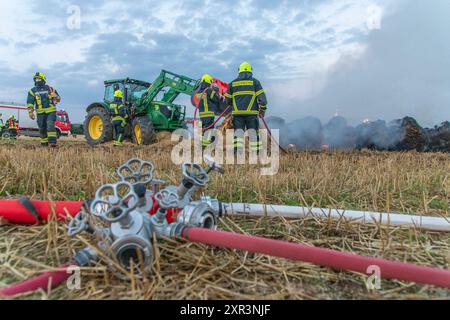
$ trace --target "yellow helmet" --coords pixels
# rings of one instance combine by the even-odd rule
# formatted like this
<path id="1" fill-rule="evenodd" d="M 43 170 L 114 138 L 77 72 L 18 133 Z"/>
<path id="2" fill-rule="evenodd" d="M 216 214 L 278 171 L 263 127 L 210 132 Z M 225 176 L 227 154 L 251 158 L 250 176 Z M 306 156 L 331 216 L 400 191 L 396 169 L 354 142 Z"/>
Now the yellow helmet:
<path id="1" fill-rule="evenodd" d="M 46 78 L 44 74 L 40 72 L 37 72 L 34 77 L 34 80 L 39 79 L 41 79 L 46 82 Z"/>
<path id="2" fill-rule="evenodd" d="M 213 78 L 212 76 L 208 74 L 204 74 L 201 79 L 201 82 L 204 82 L 208 84 L 212 84 L 213 82 Z"/>
<path id="3" fill-rule="evenodd" d="M 10 115 L 9 119 L 13 119 L 15 117 L 12 115 Z"/>
<path id="4" fill-rule="evenodd" d="M 120 90 L 116 90 L 114 93 L 114 97 L 116 98 L 120 98 L 121 100 L 123 97 L 123 92 Z"/>
<path id="5" fill-rule="evenodd" d="M 253 72 L 252 66 L 246 61 L 245 61 L 240 65 L 239 69 L 239 73 L 248 72 Z"/>

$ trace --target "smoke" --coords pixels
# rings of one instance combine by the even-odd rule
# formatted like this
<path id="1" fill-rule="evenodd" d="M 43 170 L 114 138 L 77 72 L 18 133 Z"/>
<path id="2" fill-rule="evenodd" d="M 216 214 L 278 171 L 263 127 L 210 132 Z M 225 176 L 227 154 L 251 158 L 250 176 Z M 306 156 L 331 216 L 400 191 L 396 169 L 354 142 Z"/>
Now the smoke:
<path id="1" fill-rule="evenodd" d="M 313 115 L 323 120 L 327 119 L 337 111 L 352 123 L 357 123 L 366 118 L 375 119 L 396 119 L 408 114 L 428 126 L 450 119 L 450 43 L 448 35 L 450 28 L 450 1 L 446 0 L 420 1 L 411 0 L 403 2 L 393 14 L 385 16 L 379 29 L 372 30 L 368 37 L 364 53 L 358 56 L 342 57 L 325 77 L 326 82 L 318 93 L 306 100 L 290 100 L 292 106 L 284 109 L 285 115 L 294 114 Z"/>
<path id="2" fill-rule="evenodd" d="M 387 124 L 384 120 L 367 121 L 355 127 L 348 124 L 347 120 L 340 116 L 335 116 L 323 125 L 318 118 L 308 117 L 287 123 L 284 119 L 277 117 L 270 117 L 266 120 L 270 128 L 280 130 L 280 144 L 285 147 L 290 147 L 296 150 L 302 150 L 339 149 L 343 150 L 360 149 L 366 149 L 396 151 L 407 151 L 411 150 L 422 151 L 435 151 L 450 152 L 450 122 L 445 122 L 431 129 L 423 128 L 414 118 L 408 117 L 392 121 Z"/>

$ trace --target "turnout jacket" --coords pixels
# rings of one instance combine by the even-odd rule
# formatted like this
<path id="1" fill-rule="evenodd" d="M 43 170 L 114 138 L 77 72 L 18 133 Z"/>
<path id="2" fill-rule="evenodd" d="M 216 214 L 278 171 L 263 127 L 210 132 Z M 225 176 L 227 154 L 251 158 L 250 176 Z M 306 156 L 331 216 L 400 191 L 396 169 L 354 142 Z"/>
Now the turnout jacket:
<path id="1" fill-rule="evenodd" d="M 60 97 L 57 91 L 45 83 L 44 85 L 40 86 L 36 86 L 31 89 L 28 93 L 27 104 L 29 112 L 33 112 L 35 108 L 37 113 L 38 114 L 47 114 L 52 112 L 56 112 L 56 104 L 60 102 Z"/>
<path id="2" fill-rule="evenodd" d="M 197 92 L 197 97 L 200 99 L 199 104 L 199 112 L 200 118 L 215 117 L 215 113 L 218 111 L 218 107 L 220 102 L 220 97 L 217 86 L 211 86 L 207 84 L 203 83 L 200 88 L 198 94 Z"/>
<path id="3" fill-rule="evenodd" d="M 10 119 L 8 119 L 7 124 L 8 129 L 18 129 L 18 123 L 16 119 L 14 118 Z"/>
<path id="4" fill-rule="evenodd" d="M 115 97 L 113 102 L 110 105 L 110 113 L 112 117 L 112 121 L 123 121 L 126 117 L 126 110 L 124 106 L 123 102 L 121 98 Z"/>
<path id="5" fill-rule="evenodd" d="M 258 115 L 261 108 L 266 108 L 267 104 L 267 99 L 263 88 L 258 80 L 253 77 L 252 73 L 248 72 L 244 72 L 239 74 L 238 78 L 232 81 L 225 96 L 227 99 L 227 104 L 233 106 L 232 115 Z"/>

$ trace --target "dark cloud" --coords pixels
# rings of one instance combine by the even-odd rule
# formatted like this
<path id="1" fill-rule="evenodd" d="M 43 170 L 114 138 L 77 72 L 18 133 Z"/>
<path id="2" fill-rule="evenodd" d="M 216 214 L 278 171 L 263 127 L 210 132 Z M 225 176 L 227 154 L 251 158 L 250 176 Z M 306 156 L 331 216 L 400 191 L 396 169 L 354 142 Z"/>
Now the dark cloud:
<path id="1" fill-rule="evenodd" d="M 283 113 L 287 115 L 291 112 L 318 116 L 325 120 L 337 110 L 344 116 L 354 121 L 369 117 L 373 119 L 392 119 L 410 115 L 417 118 L 422 124 L 430 126 L 442 121 L 450 119 L 450 45 L 448 34 L 450 27 L 450 1 L 438 0 L 425 2 L 409 0 L 396 13 L 388 17 L 383 21 L 381 30 L 372 31 L 367 40 L 367 50 L 362 57 L 343 57 L 327 76 L 328 83 L 319 95 L 305 102 L 291 101 Z"/>
<path id="2" fill-rule="evenodd" d="M 32 85 L 31 75 L 38 70 L 45 72 L 51 83 L 55 83 L 63 98 L 62 106 L 70 111 L 73 118 L 80 122 L 84 117 L 84 109 L 89 103 L 103 98 L 103 80 L 126 77 L 152 81 L 162 68 L 196 78 L 206 71 L 228 82 L 236 76 L 237 66 L 244 60 L 252 61 L 256 73 L 267 89 L 273 114 L 299 117 L 313 115 L 327 119 L 337 110 L 351 120 L 366 118 L 394 118 L 408 114 L 419 117 L 422 121 L 435 122 L 442 118 L 449 118 L 450 87 L 449 76 L 450 43 L 446 41 L 450 23 L 447 18 L 448 2 L 439 0 L 424 4 L 411 0 L 394 15 L 385 19 L 381 30 L 372 32 L 367 40 L 368 50 L 362 58 L 344 57 L 327 76 L 327 85 L 319 95 L 308 101 L 284 98 L 283 93 L 298 90 L 291 83 L 311 76 L 308 72 L 288 67 L 278 60 L 269 65 L 270 58 L 289 51 L 299 59 L 312 57 L 322 50 L 360 41 L 365 34 L 359 29 L 347 30 L 344 37 L 331 28 L 320 30 L 312 37 L 306 36 L 297 38 L 296 43 L 285 44 L 278 38 L 263 37 L 278 25 L 262 17 L 278 10 L 285 12 L 301 8 L 300 13 L 285 19 L 284 23 L 301 23 L 300 33 L 310 27 L 323 25 L 313 13 L 329 0 L 278 1 L 256 0 L 243 12 L 253 18 L 244 18 L 238 11 L 240 0 L 213 2 L 205 15 L 199 17 L 194 14 L 204 9 L 205 1 L 189 0 L 175 3 L 182 11 L 170 21 L 175 26 L 169 31 L 164 31 L 165 17 L 159 17 L 154 13 L 165 3 L 158 1 L 134 1 L 112 15 L 107 15 L 109 2 L 99 0 L 83 1 L 52 1 L 52 18 L 56 27 L 50 34 L 28 35 L 30 40 L 14 43 L 23 50 L 34 47 L 34 39 L 47 43 L 57 43 L 63 40 L 76 40 L 91 35 L 95 37 L 95 43 L 84 51 L 82 61 L 74 63 L 57 63 L 46 69 L 40 68 L 38 60 L 22 75 L 7 68 L 0 62 L 0 73 L 9 75 L 0 79 L 0 84 L 13 88 L 23 88 L 25 98 L 28 87 Z M 98 20 L 83 19 L 80 30 L 69 30 L 66 26 L 68 5 L 80 5 L 82 16 L 98 16 Z M 265 23 L 259 26 L 258 36 L 236 37 L 236 25 L 244 33 L 250 22 L 263 19 Z M 32 6 L 38 20 L 48 16 L 48 6 L 37 0 Z M 270 89 L 286 80 L 286 88 L 278 86 L 276 93 Z M 345 10 L 344 4 L 338 10 Z M 114 6 L 120 2 L 110 2 Z"/>

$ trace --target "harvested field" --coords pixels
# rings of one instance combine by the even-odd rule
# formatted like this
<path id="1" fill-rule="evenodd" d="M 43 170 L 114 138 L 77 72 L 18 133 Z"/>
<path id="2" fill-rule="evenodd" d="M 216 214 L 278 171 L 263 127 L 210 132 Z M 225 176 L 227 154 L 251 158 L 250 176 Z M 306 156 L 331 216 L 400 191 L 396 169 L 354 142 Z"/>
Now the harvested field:
<path id="1" fill-rule="evenodd" d="M 158 243 L 153 271 L 145 280 L 136 279 L 122 280 L 107 270 L 105 262 L 83 270 L 81 290 L 69 290 L 64 286 L 51 291 L 25 295 L 19 298 L 70 299 L 371 299 L 450 299 L 450 290 L 394 281 L 383 280 L 381 290 L 368 291 L 365 285 L 367 276 L 355 273 L 337 271 L 308 264 L 231 250 L 225 250 L 189 243 L 183 240 L 166 240 Z M 214 175 L 205 192 L 226 202 L 251 202 L 397 212 L 449 217 L 450 185 L 450 154 L 391 153 L 362 151 L 358 152 L 302 152 L 282 156 L 278 176 L 261 178 L 257 166 L 226 166 L 226 175 Z M 114 173 L 115 168 L 133 156 L 153 161 L 156 168 L 155 177 L 178 185 L 181 169 L 170 162 L 170 143 L 162 138 L 158 144 L 145 147 L 126 146 L 122 149 L 114 149 L 109 145 L 92 148 L 80 142 L 66 142 L 55 150 L 42 149 L 38 145 L 3 142 L 0 146 L 0 197 L 15 198 L 24 194 L 37 199 L 68 200 L 89 199 L 100 185 L 117 180 Z M 423 232 L 416 230 L 352 224 L 345 221 L 332 221 L 309 219 L 290 221 L 282 219 L 225 218 L 220 223 L 220 229 L 257 235 L 365 255 L 449 269 L 450 260 L 450 234 Z M 69 260 L 77 249 L 85 247 L 88 240 L 84 238 L 68 239 L 64 225 L 52 222 L 46 225 L 29 227 L 0 225 L 0 287 L 58 266 Z"/>

